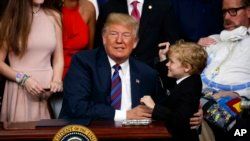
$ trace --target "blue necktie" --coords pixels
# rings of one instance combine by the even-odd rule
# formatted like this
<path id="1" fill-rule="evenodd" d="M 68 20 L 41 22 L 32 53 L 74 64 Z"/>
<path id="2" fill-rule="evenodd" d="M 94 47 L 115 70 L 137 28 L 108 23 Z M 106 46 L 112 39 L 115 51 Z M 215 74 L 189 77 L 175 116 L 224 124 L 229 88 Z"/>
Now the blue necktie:
<path id="1" fill-rule="evenodd" d="M 111 104 L 115 109 L 120 110 L 121 106 L 121 102 L 122 90 L 122 86 L 121 79 L 119 75 L 119 71 L 121 68 L 119 64 L 117 64 L 112 67 L 112 68 L 116 69 L 115 70 L 112 77 L 111 82 Z"/>

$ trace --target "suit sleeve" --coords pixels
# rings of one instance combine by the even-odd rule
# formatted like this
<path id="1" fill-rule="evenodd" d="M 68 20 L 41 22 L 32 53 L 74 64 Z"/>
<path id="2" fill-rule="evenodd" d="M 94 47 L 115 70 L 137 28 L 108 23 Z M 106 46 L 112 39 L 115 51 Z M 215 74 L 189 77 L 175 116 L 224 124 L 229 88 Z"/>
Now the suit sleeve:
<path id="1" fill-rule="evenodd" d="M 167 122 L 168 127 L 177 132 L 180 131 L 187 131 L 190 129 L 189 120 L 189 118 L 198 110 L 194 110 L 194 109 L 198 109 L 198 105 L 194 105 L 194 101 L 196 101 L 198 104 L 199 98 L 197 95 L 198 92 L 188 90 L 180 97 L 175 102 L 175 107 L 171 108 L 165 105 L 168 102 L 166 97 L 165 102 L 165 104 L 156 104 L 154 109 L 153 110 L 153 115 L 152 113 L 153 119 L 159 120 L 163 120 Z"/>
<path id="2" fill-rule="evenodd" d="M 62 109 L 60 117 L 62 118 L 69 119 L 84 119 L 89 120 L 100 119 L 113 120 L 114 118 L 115 111 L 111 106 L 106 104 L 103 102 L 98 102 L 94 100 L 93 87 L 93 82 L 92 84 L 93 79 L 90 77 L 93 75 L 93 71 L 91 71 L 91 67 L 82 61 L 88 58 L 82 58 L 78 55 L 77 55 L 73 57 L 71 65 L 69 70 L 65 78 L 64 83 L 64 95 Z"/>

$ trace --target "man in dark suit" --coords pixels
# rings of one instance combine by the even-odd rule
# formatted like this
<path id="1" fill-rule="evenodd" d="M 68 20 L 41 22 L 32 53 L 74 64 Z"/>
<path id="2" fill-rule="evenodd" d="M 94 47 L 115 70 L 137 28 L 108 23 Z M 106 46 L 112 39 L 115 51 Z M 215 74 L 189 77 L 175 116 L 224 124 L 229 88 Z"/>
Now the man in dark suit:
<path id="1" fill-rule="evenodd" d="M 175 21 L 175 17 L 173 15 L 173 10 L 169 0 L 136 0 L 139 2 L 137 5 L 140 14 L 139 37 L 139 41 L 136 48 L 132 51 L 132 56 L 146 63 L 152 67 L 155 67 L 155 63 L 158 57 L 158 44 L 162 42 L 167 42 L 167 41 L 172 43 L 179 39 L 179 33 L 177 25 Z M 131 3 L 135 0 L 110 0 L 104 4 L 100 11 L 100 14 L 96 26 L 96 36 L 95 41 L 98 45 L 102 45 L 101 36 L 101 30 L 106 19 L 109 14 L 113 12 L 124 13 L 131 15 L 132 11 L 132 7 Z"/>
<path id="2" fill-rule="evenodd" d="M 138 24 L 134 19 L 127 15 L 114 13 L 109 16 L 104 26 L 102 35 L 103 39 L 104 48 L 98 48 L 94 50 L 81 52 L 74 56 L 69 70 L 64 80 L 64 95 L 62 109 L 60 114 L 60 118 L 71 119 L 81 119 L 85 120 L 86 124 L 92 120 L 98 120 L 102 119 L 107 120 L 142 119 L 151 117 L 152 110 L 140 104 L 140 98 L 146 95 L 158 93 L 158 79 L 156 71 L 139 61 L 137 61 L 130 57 L 131 52 L 136 46 L 138 40 L 137 36 Z M 113 84 L 119 84 L 121 93 L 120 100 L 120 104 L 118 108 L 112 104 L 115 100 L 112 99 Z M 112 66 L 116 66 L 119 65 L 121 69 L 118 71 L 119 81 L 113 83 L 113 79 L 116 70 L 114 70 Z"/>

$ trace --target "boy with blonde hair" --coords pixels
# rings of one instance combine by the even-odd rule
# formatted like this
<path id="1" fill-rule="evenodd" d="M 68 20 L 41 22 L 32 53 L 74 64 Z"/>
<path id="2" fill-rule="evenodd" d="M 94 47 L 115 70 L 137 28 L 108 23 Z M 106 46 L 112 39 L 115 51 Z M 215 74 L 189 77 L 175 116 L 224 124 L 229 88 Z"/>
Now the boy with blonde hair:
<path id="1" fill-rule="evenodd" d="M 164 120 L 166 123 L 167 128 L 168 128 L 173 136 L 173 140 L 177 140 L 179 141 L 186 140 L 199 141 L 197 130 L 193 129 L 190 129 L 189 118 L 198 110 L 199 104 L 199 100 L 202 95 L 202 84 L 200 74 L 206 66 L 207 54 L 205 50 L 199 45 L 194 43 L 188 42 L 180 41 L 173 45 L 169 48 L 167 45 L 166 51 L 168 56 L 168 62 L 166 65 L 168 68 L 168 77 L 172 77 L 177 79 L 175 87 L 171 90 L 167 92 L 167 97 L 160 103 L 155 103 L 150 96 L 144 96 L 140 101 L 153 110 L 152 118 L 158 120 Z"/>

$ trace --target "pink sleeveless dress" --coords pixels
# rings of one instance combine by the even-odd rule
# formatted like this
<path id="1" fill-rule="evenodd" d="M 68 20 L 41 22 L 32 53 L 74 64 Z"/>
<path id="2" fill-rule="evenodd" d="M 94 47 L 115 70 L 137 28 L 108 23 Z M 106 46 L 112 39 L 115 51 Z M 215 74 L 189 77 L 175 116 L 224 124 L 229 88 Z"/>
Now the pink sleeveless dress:
<path id="1" fill-rule="evenodd" d="M 11 68 L 19 72 L 23 72 L 29 75 L 41 84 L 43 88 L 48 88 L 50 83 L 52 79 L 53 72 L 51 64 L 51 58 L 56 46 L 56 38 L 55 27 L 51 19 L 45 13 L 42 9 L 39 12 L 33 15 L 33 21 L 28 39 L 28 44 L 27 49 L 25 53 L 22 58 L 18 57 L 14 53 L 10 52 L 8 56 Z M 48 108 L 47 100 L 51 93 L 47 92 L 42 94 L 38 96 L 34 96 L 26 91 L 23 87 L 12 81 L 6 81 L 3 100 L 1 114 L 1 121 L 16 122 L 33 121 L 37 121 L 41 119 L 50 119 L 50 116 Z"/>

